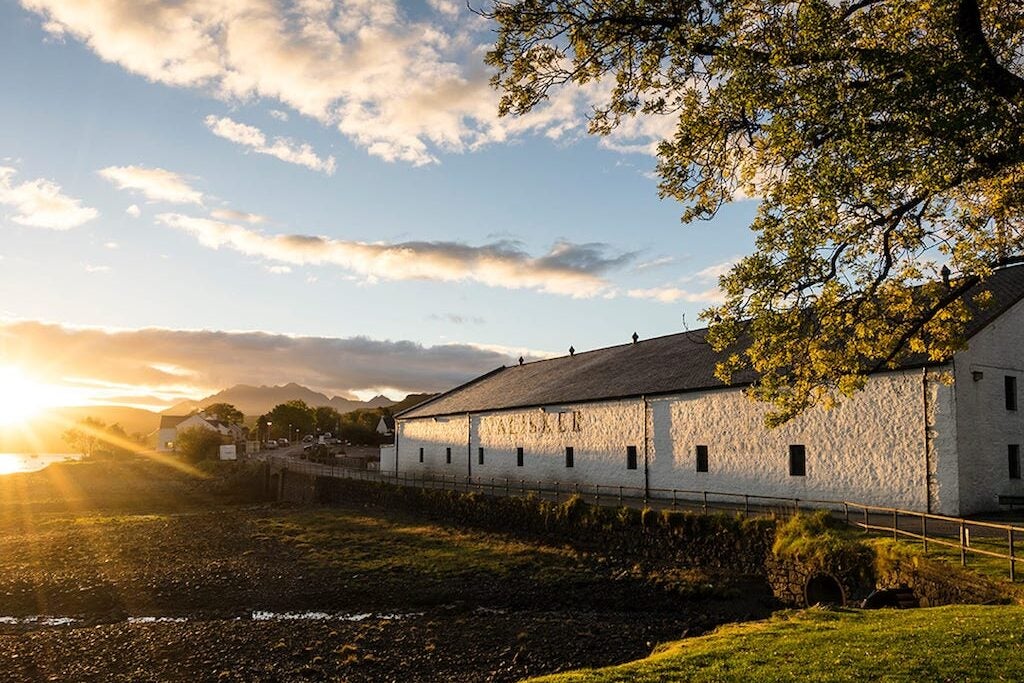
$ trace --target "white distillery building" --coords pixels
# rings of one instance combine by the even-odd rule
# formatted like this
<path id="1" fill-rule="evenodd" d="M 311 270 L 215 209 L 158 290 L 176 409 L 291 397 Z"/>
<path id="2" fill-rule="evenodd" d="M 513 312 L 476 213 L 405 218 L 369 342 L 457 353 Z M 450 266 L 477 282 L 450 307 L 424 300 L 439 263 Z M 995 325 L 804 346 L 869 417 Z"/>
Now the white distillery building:
<path id="1" fill-rule="evenodd" d="M 968 348 L 944 362 L 918 362 L 872 375 L 863 391 L 833 410 L 814 409 L 771 431 L 762 425 L 766 408 L 743 395 L 743 384 L 725 385 L 713 376 L 716 358 L 700 330 L 498 369 L 396 415 L 396 447 L 380 465 L 384 472 L 448 475 L 575 484 L 718 492 L 809 499 L 842 500 L 958 516 L 998 508 L 999 496 L 1024 495 L 1019 452 L 1024 441 L 1024 407 L 1018 398 L 1024 367 L 1024 265 L 1000 269 L 982 286 L 993 293 L 993 304 L 975 315 L 968 331 Z"/>

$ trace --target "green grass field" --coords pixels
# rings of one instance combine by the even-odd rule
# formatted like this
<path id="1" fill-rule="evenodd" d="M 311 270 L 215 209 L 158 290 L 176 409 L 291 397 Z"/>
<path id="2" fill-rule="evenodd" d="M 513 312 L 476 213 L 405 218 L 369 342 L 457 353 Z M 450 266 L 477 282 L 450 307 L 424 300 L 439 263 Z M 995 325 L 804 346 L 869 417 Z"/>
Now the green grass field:
<path id="1" fill-rule="evenodd" d="M 953 606 L 928 609 L 863 611 L 814 609 L 781 613 L 767 621 L 722 627 L 710 634 L 659 646 L 651 657 L 614 667 L 571 672 L 532 680 L 552 682 L 671 681 L 703 682 L 798 681 L 904 681 L 920 683 L 935 681 L 1024 681 L 1024 606 Z"/>

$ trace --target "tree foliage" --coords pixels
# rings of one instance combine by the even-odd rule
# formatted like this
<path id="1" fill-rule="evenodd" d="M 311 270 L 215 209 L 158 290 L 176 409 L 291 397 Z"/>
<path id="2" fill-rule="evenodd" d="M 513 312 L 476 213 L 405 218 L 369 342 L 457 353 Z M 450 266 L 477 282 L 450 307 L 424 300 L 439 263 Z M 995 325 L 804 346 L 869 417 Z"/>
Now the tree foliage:
<path id="1" fill-rule="evenodd" d="M 214 430 L 201 427 L 194 427 L 177 432 L 175 444 L 175 450 L 185 459 L 192 462 L 215 459 L 219 458 L 219 448 L 224 442 L 222 436 Z"/>
<path id="2" fill-rule="evenodd" d="M 62 439 L 76 452 L 87 458 L 129 455 L 134 449 L 140 448 L 139 440 L 130 438 L 122 426 L 117 423 L 108 425 L 103 421 L 89 416 L 77 422 L 75 426 L 63 432 Z"/>
<path id="3" fill-rule="evenodd" d="M 215 418 L 229 424 L 243 424 L 245 415 L 232 404 L 228 403 L 214 403 L 203 408 L 202 413 L 207 416 Z"/>
<path id="4" fill-rule="evenodd" d="M 271 422 L 271 437 L 279 437 L 294 438 L 296 432 L 300 434 L 308 434 L 313 433 L 316 423 L 316 411 L 301 400 L 290 400 L 274 407 L 267 416 Z M 289 426 L 293 433 L 288 434 Z"/>
<path id="5" fill-rule="evenodd" d="M 385 410 L 378 408 L 366 408 L 348 412 L 341 416 L 340 434 L 342 438 L 355 445 L 380 445 L 386 437 L 375 430 Z"/>
<path id="6" fill-rule="evenodd" d="M 341 420 L 341 416 L 335 408 L 328 406 L 320 406 L 315 408 L 315 424 L 320 433 L 328 433 L 337 434 L 340 430 Z"/>
<path id="7" fill-rule="evenodd" d="M 727 354 L 717 373 L 726 381 L 742 368 L 759 373 L 752 395 L 774 403 L 770 423 L 782 422 L 816 403 L 827 405 L 862 388 L 866 373 L 895 365 L 912 352 L 942 360 L 961 347 L 971 304 L 960 296 L 1024 247 L 1024 3 L 999 0 L 522 0 L 496 3 L 486 15 L 497 23 L 498 36 L 486 60 L 495 67 L 501 114 L 525 114 L 566 83 L 606 93 L 591 118 L 590 131 L 606 135 L 632 116 L 672 116 L 677 122 L 675 135 L 659 146 L 660 194 L 683 202 L 683 221 L 712 218 L 724 204 L 745 195 L 761 200 L 753 225 L 757 248 L 722 279 L 725 303 L 705 312 L 711 344 Z M 944 282 L 942 267 L 952 269 L 951 282 Z"/>

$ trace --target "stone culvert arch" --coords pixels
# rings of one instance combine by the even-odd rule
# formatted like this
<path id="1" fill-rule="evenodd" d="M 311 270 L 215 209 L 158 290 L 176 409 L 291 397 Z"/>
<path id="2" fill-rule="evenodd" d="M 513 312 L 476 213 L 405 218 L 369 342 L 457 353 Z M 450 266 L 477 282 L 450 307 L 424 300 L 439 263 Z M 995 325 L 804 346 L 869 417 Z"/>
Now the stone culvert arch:
<path id="1" fill-rule="evenodd" d="M 875 571 L 869 556 L 862 561 L 850 562 L 850 557 L 826 559 L 819 558 L 781 557 L 771 554 L 766 561 L 766 574 L 775 597 L 788 606 L 803 607 L 819 604 L 841 606 L 857 603 L 871 593 L 875 586 Z"/>

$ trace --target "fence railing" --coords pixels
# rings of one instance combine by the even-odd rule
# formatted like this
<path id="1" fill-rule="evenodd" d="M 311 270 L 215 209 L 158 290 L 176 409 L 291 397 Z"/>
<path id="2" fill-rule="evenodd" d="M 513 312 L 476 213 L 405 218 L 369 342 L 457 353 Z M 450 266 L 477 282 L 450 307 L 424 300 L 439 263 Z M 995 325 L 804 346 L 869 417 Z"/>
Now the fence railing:
<path id="1" fill-rule="evenodd" d="M 679 509 L 703 512 L 737 512 L 746 515 L 772 516 L 785 518 L 802 511 L 825 509 L 849 525 L 864 531 L 891 534 L 893 538 L 920 541 L 925 553 L 934 552 L 934 546 L 958 551 L 961 565 L 966 566 L 972 554 L 1007 561 L 1010 581 L 1016 580 L 1016 564 L 1024 560 L 1016 554 L 1017 541 L 1024 536 L 1024 527 L 838 500 L 788 497 L 709 490 L 674 488 L 646 488 L 623 485 L 584 484 L 505 477 L 476 477 L 408 472 L 382 472 L 322 464 L 280 455 L 261 454 L 255 457 L 287 470 L 313 475 L 381 482 L 410 487 L 428 488 L 506 496 L 535 496 L 557 502 L 575 495 L 597 505 L 647 506 L 658 509 Z"/>

